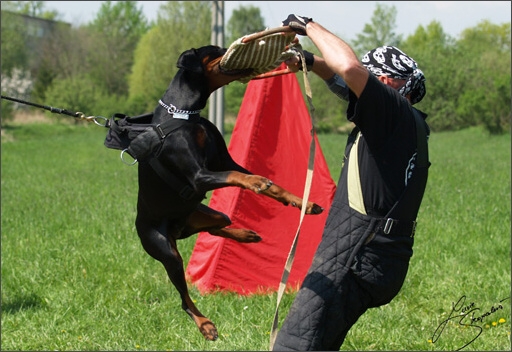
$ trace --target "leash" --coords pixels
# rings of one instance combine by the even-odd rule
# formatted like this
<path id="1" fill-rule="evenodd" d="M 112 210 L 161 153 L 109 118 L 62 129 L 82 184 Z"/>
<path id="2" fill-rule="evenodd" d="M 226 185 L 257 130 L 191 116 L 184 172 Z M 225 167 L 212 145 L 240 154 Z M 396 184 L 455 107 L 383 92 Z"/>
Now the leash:
<path id="1" fill-rule="evenodd" d="M 1 98 L 7 100 L 22 104 L 36 107 L 44 109 L 54 113 L 66 115 L 73 117 L 79 120 L 85 120 L 89 122 L 93 122 L 97 125 L 103 127 L 108 127 L 108 121 L 105 117 L 99 116 L 90 116 L 86 117 L 84 113 L 80 112 L 72 112 L 68 110 L 64 109 L 57 108 L 45 105 L 42 105 L 7 96 L 1 95 Z M 104 120 L 105 122 L 103 125 L 99 120 Z"/>
<path id="2" fill-rule="evenodd" d="M 281 63 L 298 54 L 302 61 L 305 89 L 309 107 L 312 125 L 311 132 L 311 140 L 307 172 L 303 197 L 303 205 L 297 230 L 289 253 L 286 262 L 279 286 L 276 308 L 270 336 L 270 351 L 273 348 L 277 334 L 277 329 L 279 318 L 279 306 L 284 293 L 295 256 L 296 247 L 305 213 L 311 187 L 316 146 L 315 142 L 314 113 L 315 108 L 312 103 L 312 97 L 303 50 L 293 30 L 288 26 L 281 26 L 242 37 L 232 43 L 219 63 L 220 67 L 227 70 L 236 69 L 253 68 L 253 75 L 239 79 L 241 83 L 246 83 L 250 80 L 268 78 L 293 72 L 288 68 L 279 70 L 275 70 Z"/>
<path id="3" fill-rule="evenodd" d="M 312 97 L 303 50 L 293 30 L 288 26 L 281 26 L 242 37 L 231 44 L 220 62 L 221 69 L 232 69 L 253 68 L 253 75 L 237 80 L 246 84 L 249 80 L 262 79 L 290 73 L 293 72 L 288 68 L 279 70 L 275 70 L 281 63 L 298 54 L 302 61 L 305 89 L 309 107 L 312 124 L 308 166 L 303 197 L 303 205 L 298 226 L 285 266 L 278 289 L 277 303 L 270 335 L 270 351 L 273 348 L 277 334 L 277 330 L 279 319 L 279 308 L 287 283 L 294 259 L 300 231 L 305 214 L 312 181 L 316 146 L 315 142 L 314 113 L 315 108 L 312 103 Z"/>
<path id="4" fill-rule="evenodd" d="M 302 63 L 305 89 L 309 107 L 312 125 L 311 132 L 311 139 L 307 172 L 303 197 L 303 206 L 301 210 L 300 218 L 298 227 L 289 253 L 286 262 L 279 287 L 276 308 L 270 335 L 270 339 L 269 350 L 272 350 L 277 336 L 279 316 L 279 306 L 286 287 L 286 286 L 295 256 L 296 249 L 301 227 L 305 214 L 306 208 L 305 204 L 307 204 L 310 192 L 313 174 L 316 148 L 315 138 L 314 115 L 315 108 L 312 103 L 312 96 L 311 89 L 307 75 L 307 69 L 304 55 L 302 50 L 300 48 L 299 53 Z"/>

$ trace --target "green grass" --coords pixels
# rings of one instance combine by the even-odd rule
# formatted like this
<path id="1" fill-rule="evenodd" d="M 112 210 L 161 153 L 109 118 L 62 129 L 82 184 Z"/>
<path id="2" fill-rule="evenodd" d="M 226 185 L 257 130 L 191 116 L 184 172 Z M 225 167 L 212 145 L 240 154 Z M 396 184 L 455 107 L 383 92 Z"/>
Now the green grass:
<path id="1" fill-rule="evenodd" d="M 1 283 L 2 287 L 1 350 L 268 350 L 269 335 L 276 302 L 276 294 L 243 297 L 228 292 L 201 296 L 192 285 L 190 290 L 201 311 L 216 323 L 221 337 L 215 342 L 205 341 L 187 315 L 181 309 L 179 295 L 169 282 L 162 266 L 143 251 L 134 227 L 137 186 L 137 168 L 124 165 L 119 158 L 119 152 L 102 146 L 106 130 L 93 125 L 60 123 L 50 124 L 7 125 L 2 136 Z M 489 136 L 481 129 L 469 129 L 464 131 L 432 134 L 430 145 L 431 170 L 425 198 L 418 218 L 419 223 L 410 270 L 401 292 L 389 305 L 367 311 L 349 333 L 341 350 L 454 350 L 469 342 L 475 334 L 475 327 L 462 327 L 454 319 L 448 323 L 442 335 L 435 343 L 429 342 L 438 326 L 449 317 L 453 302 L 466 295 L 466 305 L 480 308 L 480 315 L 488 311 L 502 299 L 508 298 L 497 311 L 485 317 L 480 325 L 484 331 L 464 350 L 510 350 L 510 135 Z M 320 135 L 319 139 L 334 180 L 337 182 L 346 135 Z M 190 257 L 196 237 L 178 242 L 185 261 Z M 281 304 L 280 315 L 282 321 L 293 299 L 293 294 L 286 294 Z"/>

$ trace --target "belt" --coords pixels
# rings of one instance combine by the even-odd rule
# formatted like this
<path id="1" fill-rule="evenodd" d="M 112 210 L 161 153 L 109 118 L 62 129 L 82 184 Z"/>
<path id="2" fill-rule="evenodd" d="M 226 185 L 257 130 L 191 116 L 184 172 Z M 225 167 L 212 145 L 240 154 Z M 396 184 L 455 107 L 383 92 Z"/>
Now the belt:
<path id="1" fill-rule="evenodd" d="M 378 230 L 382 230 L 383 233 L 387 235 L 405 236 L 413 238 L 415 234 L 415 230 L 417 222 L 415 221 L 403 221 L 397 220 L 390 218 L 386 218 L 379 220 L 378 227 L 377 225 Z"/>

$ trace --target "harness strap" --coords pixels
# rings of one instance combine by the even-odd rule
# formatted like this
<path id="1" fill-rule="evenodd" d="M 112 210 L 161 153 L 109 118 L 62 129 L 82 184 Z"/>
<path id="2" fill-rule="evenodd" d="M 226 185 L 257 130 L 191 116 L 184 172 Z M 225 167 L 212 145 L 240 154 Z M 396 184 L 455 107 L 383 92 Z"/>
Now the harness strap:
<path id="1" fill-rule="evenodd" d="M 413 114 L 415 119 L 417 138 L 416 168 L 413 176 L 406 186 L 399 199 L 385 217 L 379 220 L 378 229 L 382 230 L 385 235 L 402 235 L 414 237 L 416 225 L 416 212 L 419 207 L 418 201 L 422 199 L 421 195 L 424 191 L 426 176 L 421 175 L 427 171 L 429 165 L 428 156 L 427 136 L 423 120 L 417 111 L 413 108 Z M 350 207 L 362 214 L 366 214 L 363 202 L 361 187 L 359 177 L 357 150 L 361 132 L 358 132 L 350 151 L 348 170 L 348 195 Z"/>
<path id="2" fill-rule="evenodd" d="M 186 200 L 190 200 L 198 195 L 192 186 L 188 183 L 180 179 L 172 172 L 163 166 L 156 156 L 151 156 L 148 161 L 150 165 L 161 178 L 172 188 L 179 192 L 180 197 Z M 198 113 L 191 112 L 194 114 L 189 114 L 187 120 L 182 120 L 166 119 L 163 123 L 153 126 L 154 130 L 159 134 L 162 143 L 165 138 L 173 131 L 181 127 L 188 121 L 196 121 L 200 118 Z"/>
<path id="3" fill-rule="evenodd" d="M 394 236 L 407 236 L 412 238 L 415 235 L 416 221 L 406 221 L 398 220 L 390 218 L 383 218 L 378 221 L 377 229 L 382 231 L 384 234 Z"/>
<path id="4" fill-rule="evenodd" d="M 158 133 L 162 140 L 175 130 L 179 129 L 181 127 L 187 122 L 184 121 L 198 122 L 200 118 L 199 113 L 194 113 L 188 114 L 186 119 L 179 117 L 175 117 L 176 113 L 174 113 L 171 119 L 167 119 L 163 122 L 161 124 L 153 125 L 154 130 Z"/>
<path id="5" fill-rule="evenodd" d="M 189 122 L 198 122 L 200 118 L 199 114 L 192 112 L 188 116 L 187 120 L 180 118 L 168 118 L 160 124 L 157 125 L 149 123 L 153 117 L 153 113 L 133 117 L 129 117 L 123 114 L 115 114 L 109 121 L 108 127 L 111 129 L 105 141 L 105 145 L 110 148 L 122 150 L 121 155 L 121 159 L 129 165 L 135 164 L 138 160 L 147 161 L 157 174 L 172 188 L 177 191 L 182 198 L 186 200 L 199 196 L 191 185 L 180 179 L 172 172 L 163 166 L 155 155 L 162 145 L 166 137 L 172 132 L 180 128 Z M 125 151 L 136 160 L 129 164 L 122 158 Z M 122 123 L 115 123 L 119 118 Z"/>
<path id="6" fill-rule="evenodd" d="M 417 141 L 418 156 L 417 157 L 417 166 L 421 168 L 428 168 L 430 165 L 428 153 L 427 134 L 424 121 L 422 117 L 420 116 L 419 112 L 413 109 L 413 113 L 416 121 Z"/>
<path id="7" fill-rule="evenodd" d="M 169 186 L 179 192 L 180 197 L 186 200 L 190 200 L 198 195 L 193 188 L 187 183 L 178 178 L 176 175 L 163 166 L 159 160 L 155 157 L 151 157 L 148 161 L 150 165 L 161 178 L 166 181 Z"/>
<path id="8" fill-rule="evenodd" d="M 416 167 L 412 176 L 399 199 L 388 213 L 385 218 L 399 219 L 403 221 L 408 221 L 415 222 L 419 208 L 426 185 L 428 173 L 428 169 L 430 165 L 428 153 L 427 134 L 424 120 L 417 111 L 413 107 L 413 113 L 416 125 L 417 143 Z"/>
<path id="9" fill-rule="evenodd" d="M 303 205 L 301 211 L 299 223 L 291 248 L 286 261 L 285 266 L 278 289 L 276 308 L 270 334 L 270 339 L 269 350 L 272 350 L 277 336 L 279 317 L 279 306 L 284 293 L 293 262 L 300 232 L 305 213 L 311 187 L 314 167 L 314 162 L 316 151 L 315 135 L 314 116 L 315 109 L 312 102 L 312 96 L 310 84 L 307 75 L 307 71 L 304 54 L 301 48 L 298 49 L 302 61 L 304 82 L 307 99 L 309 106 L 311 120 L 312 124 L 311 133 L 311 140 L 309 154 L 308 166 L 303 197 Z"/>

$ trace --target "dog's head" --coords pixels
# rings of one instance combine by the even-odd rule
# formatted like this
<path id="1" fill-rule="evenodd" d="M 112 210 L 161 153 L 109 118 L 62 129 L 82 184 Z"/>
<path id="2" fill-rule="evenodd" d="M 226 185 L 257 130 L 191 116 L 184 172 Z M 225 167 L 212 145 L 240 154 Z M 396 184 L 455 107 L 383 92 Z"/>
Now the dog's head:
<path id="1" fill-rule="evenodd" d="M 250 75 L 254 69 L 224 70 L 222 69 L 219 64 L 227 49 L 212 45 L 209 45 L 198 48 L 193 48 L 186 51 L 181 54 L 178 60 L 177 65 L 178 68 L 189 71 L 195 74 L 203 75 L 208 79 L 211 91 L 213 91 L 238 79 Z"/>

